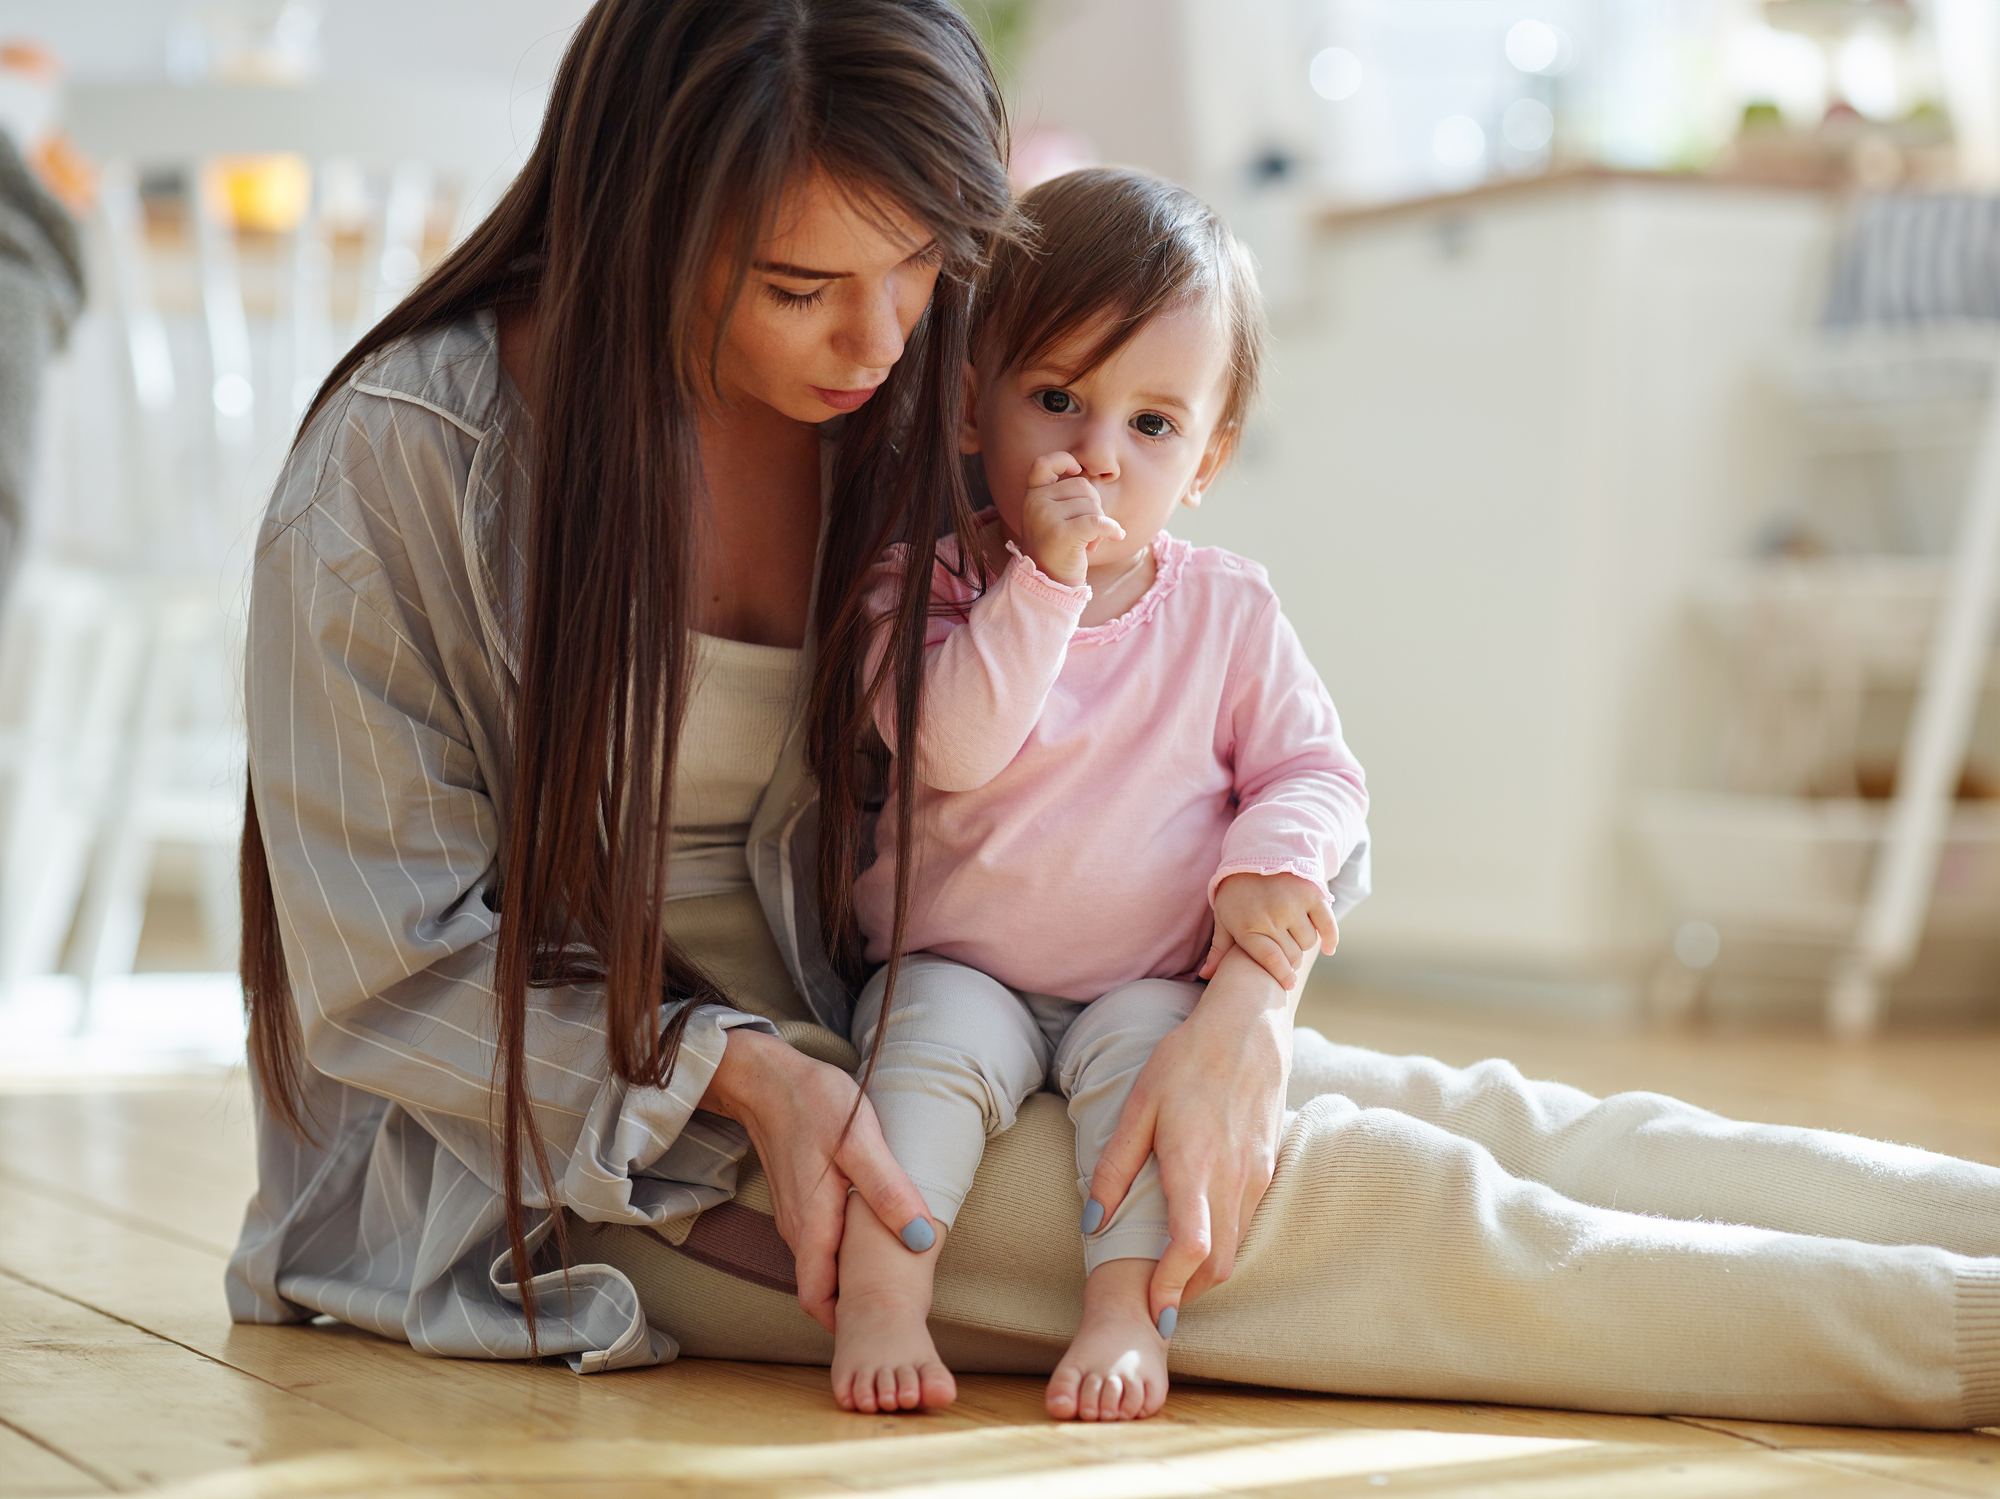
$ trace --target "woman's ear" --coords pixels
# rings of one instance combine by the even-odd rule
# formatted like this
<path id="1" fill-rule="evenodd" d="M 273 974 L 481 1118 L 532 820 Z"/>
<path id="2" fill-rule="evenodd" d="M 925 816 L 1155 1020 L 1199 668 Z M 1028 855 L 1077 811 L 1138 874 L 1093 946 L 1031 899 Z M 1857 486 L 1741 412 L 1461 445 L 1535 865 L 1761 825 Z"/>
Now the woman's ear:
<path id="1" fill-rule="evenodd" d="M 969 359 L 966 363 L 963 385 L 963 405 L 959 438 L 959 452 L 966 455 L 977 454 L 980 450 L 977 417 L 979 393 L 979 377 L 977 368 Z"/>
<path id="2" fill-rule="evenodd" d="M 1233 453 L 1238 438 L 1238 430 L 1233 428 L 1226 431 L 1218 431 L 1211 439 L 1200 464 L 1190 481 L 1188 490 L 1181 499 L 1181 503 L 1192 509 L 1199 507 L 1203 493 L 1209 486 Z"/>

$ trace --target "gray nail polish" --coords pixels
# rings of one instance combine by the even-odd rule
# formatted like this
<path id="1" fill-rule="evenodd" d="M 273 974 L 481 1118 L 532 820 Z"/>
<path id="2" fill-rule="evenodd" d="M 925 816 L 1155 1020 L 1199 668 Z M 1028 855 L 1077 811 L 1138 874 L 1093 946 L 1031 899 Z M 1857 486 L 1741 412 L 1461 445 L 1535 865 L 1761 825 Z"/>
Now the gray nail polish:
<path id="1" fill-rule="evenodd" d="M 1093 1198 L 1088 1200 L 1083 1210 L 1080 1227 L 1083 1235 L 1088 1236 L 1098 1231 L 1104 1221 L 1105 1211 L 1102 1204 Z"/>
<path id="2" fill-rule="evenodd" d="M 900 1237 L 908 1249 L 915 1253 L 923 1253 L 932 1248 L 936 1241 L 935 1231 L 926 1219 L 919 1217 L 910 1221 L 901 1231 Z"/>
<path id="3" fill-rule="evenodd" d="M 1164 1340 L 1171 1339 L 1176 1328 L 1178 1313 L 1176 1307 L 1170 1306 L 1163 1309 L 1159 1315 L 1157 1322 L 1158 1335 Z"/>

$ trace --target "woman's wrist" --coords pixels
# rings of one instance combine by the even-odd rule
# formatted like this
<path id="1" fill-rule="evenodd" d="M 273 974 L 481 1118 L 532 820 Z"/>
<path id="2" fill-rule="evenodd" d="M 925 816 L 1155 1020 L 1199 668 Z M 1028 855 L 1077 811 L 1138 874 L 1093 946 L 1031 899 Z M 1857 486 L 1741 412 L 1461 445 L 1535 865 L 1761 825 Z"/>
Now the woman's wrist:
<path id="1" fill-rule="evenodd" d="M 723 1054 L 698 1107 L 748 1125 L 759 1101 L 767 1096 L 789 1059 L 799 1056 L 789 1045 L 756 1026 L 741 1025 L 727 1030 Z"/>
<path id="2" fill-rule="evenodd" d="M 1291 1025 L 1316 953 L 1309 952 L 1301 956 L 1299 980 L 1287 991 L 1266 969 L 1240 947 L 1232 947 L 1223 957 L 1194 1013 L 1199 1016 L 1206 1012 L 1213 1018 L 1222 1018 L 1224 1012 L 1238 1023 L 1254 1023 L 1261 1020 L 1274 1021 L 1288 1030 Z"/>

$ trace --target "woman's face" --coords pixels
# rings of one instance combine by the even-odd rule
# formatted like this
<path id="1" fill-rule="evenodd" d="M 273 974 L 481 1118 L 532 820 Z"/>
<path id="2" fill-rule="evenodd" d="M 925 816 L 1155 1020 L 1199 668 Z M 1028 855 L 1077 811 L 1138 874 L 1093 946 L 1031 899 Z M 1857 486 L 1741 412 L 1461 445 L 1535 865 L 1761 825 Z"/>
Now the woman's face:
<path id="1" fill-rule="evenodd" d="M 724 333 L 718 368 L 718 393 L 732 405 L 747 397 L 801 422 L 818 423 L 860 407 L 888 376 L 930 298 L 939 271 L 934 244 L 926 230 L 899 212 L 862 209 L 830 178 L 817 172 L 800 188 L 787 195 L 768 237 L 761 242 Z M 719 267 L 712 294 L 718 304 L 726 288 L 727 267 Z"/>

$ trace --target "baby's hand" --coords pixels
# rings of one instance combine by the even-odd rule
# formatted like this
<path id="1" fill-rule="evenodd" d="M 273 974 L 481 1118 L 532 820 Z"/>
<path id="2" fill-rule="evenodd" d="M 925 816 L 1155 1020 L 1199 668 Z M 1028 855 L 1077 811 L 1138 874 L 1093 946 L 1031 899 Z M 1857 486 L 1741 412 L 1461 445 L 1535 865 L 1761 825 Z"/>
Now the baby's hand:
<path id="1" fill-rule="evenodd" d="M 1315 946 L 1330 956 L 1337 946 L 1338 932 L 1325 889 L 1288 872 L 1269 875 L 1241 872 L 1226 877 L 1217 888 L 1214 900 L 1214 933 L 1210 951 L 1198 974 L 1204 980 L 1211 977 L 1231 947 L 1240 947 L 1289 991 L 1297 980 L 1299 960 Z"/>
<path id="2" fill-rule="evenodd" d="M 1045 575 L 1070 587 L 1085 583 L 1090 553 L 1101 540 L 1124 540 L 1125 530 L 1103 512 L 1100 497 L 1079 463 L 1065 451 L 1040 456 L 1030 468 L 1023 510 L 1023 541 L 1030 557 Z"/>

